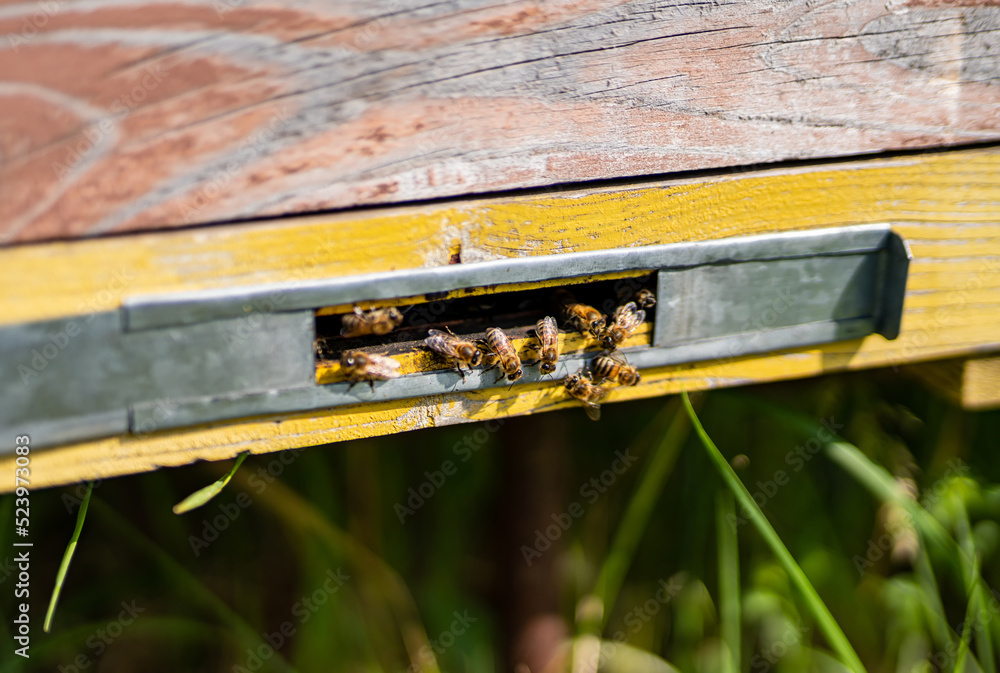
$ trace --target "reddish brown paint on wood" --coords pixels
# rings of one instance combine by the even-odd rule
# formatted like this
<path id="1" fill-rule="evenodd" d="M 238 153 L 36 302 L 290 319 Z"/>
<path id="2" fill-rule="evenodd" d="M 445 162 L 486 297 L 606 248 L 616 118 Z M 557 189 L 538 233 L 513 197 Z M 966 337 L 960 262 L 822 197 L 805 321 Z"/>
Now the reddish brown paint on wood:
<path id="1" fill-rule="evenodd" d="M 480 1 L 425 3 L 409 0 L 341 2 L 332 7 L 252 0 L 185 2 L 53 2 L 0 6 L 0 241 L 38 240 L 432 198 L 576 181 L 1000 139 L 1000 9 L 995 1 L 893 0 L 689 3 L 571 1 L 495 3 Z"/>

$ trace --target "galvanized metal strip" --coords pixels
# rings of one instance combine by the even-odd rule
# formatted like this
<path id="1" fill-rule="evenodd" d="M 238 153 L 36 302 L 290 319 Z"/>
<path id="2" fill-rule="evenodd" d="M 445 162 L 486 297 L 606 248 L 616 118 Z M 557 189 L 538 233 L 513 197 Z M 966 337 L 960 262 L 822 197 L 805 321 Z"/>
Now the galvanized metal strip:
<path id="1" fill-rule="evenodd" d="M 453 371 L 420 373 L 377 384 L 374 393 L 361 384 L 348 391 L 348 383 L 318 386 L 314 382 L 313 309 L 323 305 L 453 290 L 485 284 L 538 281 L 628 270 L 658 270 L 659 303 L 656 309 L 654 347 L 631 349 L 627 354 L 632 364 L 644 368 L 738 356 L 862 337 L 876 330 L 893 339 L 899 331 L 909 258 L 907 245 L 884 224 L 602 252 L 569 254 L 376 275 L 132 301 L 119 313 L 96 314 L 72 331 L 64 320 L 0 329 L 0 362 L 12 363 L 49 352 L 56 343 L 59 353 L 26 379 L 7 375 L 0 387 L 0 428 L 31 428 L 36 447 L 125 432 L 140 433 L 258 415 L 289 413 L 363 403 L 507 386 L 492 373 L 471 372 L 463 382 Z M 555 380 L 580 367 L 590 355 L 562 357 Z M 536 370 L 528 369 L 519 385 L 543 380 Z M 776 297 L 788 305 L 779 312 L 772 303 Z"/>
<path id="2" fill-rule="evenodd" d="M 0 431 L 5 437 L 13 437 L 17 435 L 28 435 L 31 439 L 31 446 L 37 449 L 67 444 L 97 438 L 124 434 L 130 431 L 130 426 L 127 409 L 122 407 L 105 411 L 37 420 L 20 419 L 16 422 L 2 424 Z M 6 442 L 0 449 L 0 455 L 14 451 L 14 442 Z"/>
<path id="3" fill-rule="evenodd" d="M 159 410 L 176 398 L 233 394 L 299 387 L 315 381 L 314 320 L 312 312 L 261 314 L 188 326 L 123 334 L 118 312 L 97 313 L 86 318 L 25 324 L 0 329 L 0 361 L 4 370 L 0 382 L 0 434 L 22 433 L 31 427 L 33 447 L 82 440 L 124 432 L 135 425 L 127 420 L 128 405 L 147 402 Z M 13 445 L 0 444 L 0 452 L 13 450 Z"/>
<path id="4" fill-rule="evenodd" d="M 884 268 L 878 274 L 879 284 L 875 291 L 877 305 L 875 310 L 876 322 L 874 328 L 875 332 L 890 340 L 896 339 L 900 334 L 909 267 L 912 257 L 912 253 L 907 242 L 897 234 L 893 233 L 889 238 L 887 248 L 879 255 Z"/>
<path id="5" fill-rule="evenodd" d="M 841 255 L 741 261 L 660 271 L 653 347 L 628 349 L 625 354 L 633 365 L 645 369 L 693 361 L 726 360 L 751 354 L 865 337 L 880 326 L 894 335 L 898 331 L 910 251 L 897 235 L 891 233 L 881 241 L 884 247 Z M 377 384 L 373 393 L 366 385 L 334 384 L 240 396 L 206 397 L 176 402 L 169 419 L 157 421 L 150 416 L 155 410 L 144 404 L 133 407 L 132 416 L 134 423 L 175 427 L 257 415 L 289 413 L 377 401 L 385 401 L 508 386 L 495 373 L 469 372 L 463 381 L 455 371 L 442 371 L 410 375 Z M 563 356 L 552 379 L 557 380 L 583 366 L 595 354 Z M 517 386 L 550 379 L 527 367 Z M 693 322 L 685 328 L 677 329 L 685 314 Z M 893 296 L 880 296 L 880 292 L 892 292 Z M 775 309 L 775 299 L 785 303 Z"/>
<path id="6" fill-rule="evenodd" d="M 133 432 L 172 428 L 263 415 L 294 413 L 359 404 L 506 387 L 511 385 L 504 380 L 497 380 L 497 372 L 475 371 L 466 373 L 464 382 L 455 371 L 439 371 L 407 375 L 396 379 L 376 383 L 373 393 L 366 384 L 355 385 L 350 391 L 348 382 L 242 395 L 192 398 L 170 401 L 168 415 L 163 416 L 163 405 L 142 404 L 134 405 L 130 414 Z M 626 349 L 624 353 L 631 364 L 644 369 L 694 361 L 725 360 L 749 354 L 862 337 L 871 333 L 873 323 L 869 317 L 848 320 L 813 323 L 757 332 L 750 340 L 744 335 L 699 341 L 673 347 L 659 348 L 655 347 Z M 536 369 L 526 368 L 523 377 L 514 386 L 548 381 L 558 386 L 561 378 L 577 371 L 597 354 L 562 356 L 552 377 L 542 376 Z"/>
<path id="7" fill-rule="evenodd" d="M 255 311 L 315 309 L 319 307 L 441 292 L 497 284 L 534 282 L 621 271 L 688 267 L 774 259 L 865 253 L 886 247 L 891 232 L 889 224 L 873 224 L 730 238 L 717 240 L 529 257 L 348 277 L 280 283 L 248 287 L 229 288 L 163 296 L 136 296 L 124 300 L 125 328 L 134 331 L 242 316 Z"/>
<path id="8" fill-rule="evenodd" d="M 851 255 L 763 261 L 698 267 L 679 270 L 661 270 L 658 275 L 658 301 L 653 344 L 666 347 L 712 338 L 754 333 L 794 325 L 875 316 L 877 299 L 875 293 L 880 252 Z"/>

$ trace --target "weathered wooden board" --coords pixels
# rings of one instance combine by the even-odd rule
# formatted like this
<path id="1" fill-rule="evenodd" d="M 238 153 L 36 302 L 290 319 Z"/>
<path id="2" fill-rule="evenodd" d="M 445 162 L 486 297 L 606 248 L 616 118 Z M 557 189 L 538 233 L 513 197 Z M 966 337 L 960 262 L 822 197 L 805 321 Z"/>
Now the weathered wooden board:
<path id="1" fill-rule="evenodd" d="M 887 221 L 910 242 L 913 254 L 901 335 L 895 342 L 879 336 L 778 353 L 644 370 L 640 386 L 614 390 L 610 402 L 677 392 L 818 375 L 827 372 L 896 365 L 1000 350 L 1000 148 L 945 152 L 633 186 L 468 201 L 232 226 L 0 249 L 0 287 L 19 289 L 0 295 L 0 324 L 76 315 L 113 308 L 132 295 L 445 265 L 458 247 L 465 261 L 612 248 Z M 259 453 L 416 429 L 544 411 L 576 405 L 555 382 L 365 405 L 83 443 L 32 454 L 33 483 L 40 486 L 141 471 L 203 459 L 223 459 L 245 450 Z M 0 376 L 12 376 L 19 362 L 2 362 Z M 13 467 L 8 456 L 0 460 L 0 470 Z"/>
<path id="2" fill-rule="evenodd" d="M 0 4 L 0 242 L 38 240 L 461 195 L 569 182 L 1000 139 L 1000 8 L 994 0 L 908 0 L 685 2 L 566 0 L 519 2 L 389 0 L 294 3 L 287 0 L 48 0 Z"/>
<path id="3" fill-rule="evenodd" d="M 978 281 L 995 261 L 1000 232 L 1000 147 L 755 172 L 733 175 L 537 195 L 461 201 L 170 232 L 0 248 L 0 325 L 80 315 L 117 308 L 125 297 L 186 292 L 448 265 L 456 250 L 465 262 L 669 243 L 867 223 L 892 222 L 911 241 L 918 258 L 911 270 L 907 308 L 942 306 L 954 303 L 947 290 Z M 976 304 L 991 304 L 1000 276 L 987 273 L 987 285 L 966 288 Z"/>

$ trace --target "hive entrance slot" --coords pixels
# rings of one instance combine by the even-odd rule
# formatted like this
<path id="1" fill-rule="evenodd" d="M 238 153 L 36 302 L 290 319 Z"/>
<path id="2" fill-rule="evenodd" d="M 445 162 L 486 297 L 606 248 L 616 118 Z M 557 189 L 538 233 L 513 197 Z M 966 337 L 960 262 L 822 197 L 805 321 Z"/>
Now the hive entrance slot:
<path id="1" fill-rule="evenodd" d="M 536 322 L 546 316 L 556 317 L 562 331 L 572 331 L 563 321 L 552 298 L 556 290 L 563 287 L 571 291 L 578 301 L 588 304 L 610 317 L 619 304 L 630 300 L 635 291 L 645 288 L 655 292 L 656 277 L 652 272 L 636 272 L 642 275 L 589 282 L 584 284 L 553 286 L 467 296 L 473 290 L 463 290 L 426 297 L 419 303 L 398 306 L 403 315 L 403 322 L 389 334 L 346 338 L 340 335 L 344 313 L 316 316 L 316 357 L 318 366 L 337 360 L 342 351 L 356 349 L 392 356 L 423 352 L 422 344 L 430 329 L 448 330 L 471 340 L 483 338 L 488 327 L 501 327 L 512 340 L 531 338 Z M 647 311 L 647 322 L 652 322 L 654 311 Z M 594 350 L 601 349 L 595 339 L 591 344 Z M 363 311 L 369 307 L 362 301 L 358 305 Z"/>

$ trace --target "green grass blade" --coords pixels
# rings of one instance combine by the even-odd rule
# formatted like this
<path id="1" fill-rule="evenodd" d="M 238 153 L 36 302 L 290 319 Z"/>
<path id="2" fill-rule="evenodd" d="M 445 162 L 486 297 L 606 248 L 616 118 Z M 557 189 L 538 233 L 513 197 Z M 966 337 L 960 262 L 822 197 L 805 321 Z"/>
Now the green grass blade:
<path id="1" fill-rule="evenodd" d="M 111 507 L 97 498 L 94 503 L 95 513 L 99 521 L 113 528 L 120 538 L 148 557 L 159 569 L 165 579 L 192 604 L 202 606 L 217 618 L 220 626 L 226 627 L 241 647 L 254 650 L 266 643 L 259 632 L 248 624 L 226 603 L 194 576 L 191 572 Z M 276 651 L 266 664 L 266 670 L 275 670 L 284 673 L 297 673 L 280 652 Z"/>
<path id="2" fill-rule="evenodd" d="M 751 398 L 742 398 L 773 415 L 779 420 L 807 435 L 817 437 L 822 441 L 826 455 L 852 476 L 882 502 L 891 501 L 903 508 L 910 516 L 914 526 L 924 541 L 942 552 L 956 578 L 966 582 L 973 560 L 928 511 L 906 493 L 886 469 L 874 463 L 858 448 L 834 434 L 830 440 L 823 440 L 820 428 L 812 420 L 778 406 Z M 985 583 L 980 575 L 975 581 L 979 583 Z"/>
<path id="3" fill-rule="evenodd" d="M 279 481 L 274 481 L 256 498 L 303 534 L 315 538 L 334 554 L 345 557 L 386 600 L 397 622 L 404 645 L 413 663 L 413 669 L 422 673 L 440 673 L 435 656 L 435 651 L 420 619 L 416 602 L 404 580 L 388 563 L 361 543 L 356 538 L 333 525 L 313 504 Z M 250 489 L 249 477 L 244 473 L 237 478 L 245 488 Z"/>
<path id="4" fill-rule="evenodd" d="M 232 478 L 242 463 L 249 454 L 245 452 L 238 456 L 235 464 L 229 472 L 217 481 L 191 494 L 173 507 L 174 514 L 182 514 L 204 505 L 221 492 L 221 491 Z"/>
<path id="5" fill-rule="evenodd" d="M 957 545 L 938 522 L 918 503 L 907 494 L 888 471 L 872 462 L 856 447 L 846 441 L 832 441 L 825 444 L 826 452 L 829 458 L 839 465 L 881 501 L 890 501 L 900 506 L 909 514 L 914 525 L 924 538 L 941 549 L 957 549 Z"/>
<path id="6" fill-rule="evenodd" d="M 87 511 L 94 483 L 89 481 L 87 489 L 79 508 L 75 528 L 70 541 L 65 551 L 56 577 L 55 584 L 43 624 L 43 631 L 48 634 L 60 593 L 80 536 Z"/>
<path id="7" fill-rule="evenodd" d="M 926 509 L 905 494 L 892 477 L 885 469 L 871 462 L 857 447 L 842 441 L 827 443 L 826 448 L 829 457 L 843 468 L 882 500 L 891 500 L 906 509 L 922 539 L 931 543 L 943 552 L 953 571 L 965 584 L 971 597 L 978 586 L 988 593 L 989 589 L 979 571 L 978 560 L 970 556 L 962 547 Z"/>
<path id="8" fill-rule="evenodd" d="M 678 668 L 654 653 L 632 646 L 627 643 L 610 640 L 596 641 L 600 664 L 598 670 L 602 673 L 633 673 L 638 670 L 647 673 L 680 673 Z"/>
<path id="9" fill-rule="evenodd" d="M 949 534 L 930 512 L 906 493 L 887 470 L 871 461 L 861 450 L 834 434 L 829 441 L 824 441 L 824 449 L 828 457 L 853 477 L 879 500 L 897 504 L 907 512 L 921 539 L 921 547 L 934 546 L 942 553 L 952 572 L 965 584 L 971 600 L 991 592 L 980 572 L 978 559 L 967 549 Z M 748 399 L 752 403 L 765 409 L 782 421 L 806 434 L 819 437 L 818 427 L 812 421 L 798 414 L 770 404 Z M 988 670 L 993 670 L 992 657 L 992 643 L 986 642 L 981 651 L 991 655 Z"/>
<path id="10" fill-rule="evenodd" d="M 721 637 L 728 650 L 727 667 L 723 669 L 725 673 L 738 673 L 740 669 L 741 654 L 740 650 L 741 638 L 740 573 L 738 550 L 738 539 L 733 495 L 730 491 L 720 489 L 716 495 L 716 533 L 718 552 L 720 607 L 720 627 Z"/>
<path id="11" fill-rule="evenodd" d="M 972 593 L 968 602 L 962 629 L 957 656 L 954 669 L 955 673 L 964 673 L 966 666 L 966 659 L 969 655 L 969 643 L 971 638 L 972 626 L 978 600 L 978 584 L 975 583 L 975 577 L 978 577 L 980 569 L 978 559 L 974 563 L 972 583 Z"/>
<path id="12" fill-rule="evenodd" d="M 931 562 L 925 545 L 921 544 L 914 565 L 914 575 L 923 595 L 925 609 L 929 612 L 928 619 L 935 641 L 939 647 L 944 648 L 954 645 L 951 628 L 946 619 L 938 585 L 934 575 Z"/>
<path id="13" fill-rule="evenodd" d="M 645 532 L 653 510 L 662 492 L 664 484 L 672 472 L 681 448 L 688 437 L 690 426 L 686 416 L 680 413 L 680 403 L 675 399 L 669 402 L 663 412 L 664 417 L 670 418 L 669 424 L 640 479 L 636 490 L 627 507 L 608 554 L 602 566 L 595 585 L 594 593 L 602 603 L 601 627 L 605 626 L 635 554 L 636 549 Z M 657 418 L 653 423 L 659 425 Z"/>
<path id="14" fill-rule="evenodd" d="M 956 516 L 956 531 L 959 547 L 965 552 L 966 556 L 973 559 L 972 567 L 968 568 L 966 586 L 969 596 L 966 618 L 966 625 L 972 620 L 976 631 L 976 642 L 978 658 L 985 673 L 996 673 L 992 645 L 988 624 L 984 624 L 982 619 L 976 617 L 985 613 L 985 607 L 982 600 L 981 582 L 978 581 L 981 575 L 981 559 L 975 547 L 967 510 L 962 495 L 952 492 L 952 506 Z M 965 628 L 963 628 L 963 639 L 965 634 Z"/>
<path id="15" fill-rule="evenodd" d="M 693 426 L 711 460 L 749 519 L 764 539 L 793 583 L 799 590 L 824 636 L 843 663 L 855 673 L 863 673 L 865 669 L 858 656 L 834 618 L 794 558 L 785 546 L 731 466 L 707 434 L 696 415 L 686 391 L 682 399 Z"/>

